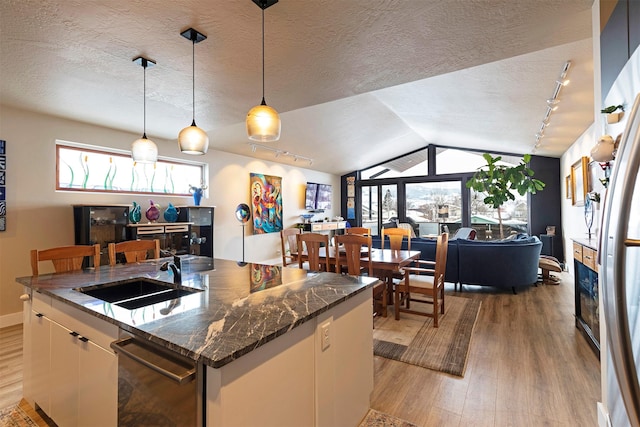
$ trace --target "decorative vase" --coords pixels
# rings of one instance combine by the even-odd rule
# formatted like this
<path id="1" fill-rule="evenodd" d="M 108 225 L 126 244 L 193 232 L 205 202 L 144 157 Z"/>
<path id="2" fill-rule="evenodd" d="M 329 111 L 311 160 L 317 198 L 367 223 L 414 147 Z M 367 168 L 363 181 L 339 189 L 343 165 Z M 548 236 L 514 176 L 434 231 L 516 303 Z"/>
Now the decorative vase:
<path id="1" fill-rule="evenodd" d="M 170 202 L 167 208 L 164 212 L 163 214 L 165 221 L 170 222 L 176 222 L 178 218 L 178 211 Z"/>
<path id="2" fill-rule="evenodd" d="M 195 206 L 199 206 L 200 205 L 203 194 L 203 189 L 201 188 L 193 187 L 193 197 Z"/>
<path id="3" fill-rule="evenodd" d="M 145 215 L 147 219 L 151 222 L 156 222 L 158 219 L 160 215 L 159 205 L 155 205 L 153 201 L 154 200 L 150 200 L 150 207 L 146 210 Z"/>
<path id="4" fill-rule="evenodd" d="M 129 218 L 130 222 L 135 224 L 140 222 L 141 218 L 141 207 L 134 200 L 133 205 L 133 207 L 129 213 Z"/>

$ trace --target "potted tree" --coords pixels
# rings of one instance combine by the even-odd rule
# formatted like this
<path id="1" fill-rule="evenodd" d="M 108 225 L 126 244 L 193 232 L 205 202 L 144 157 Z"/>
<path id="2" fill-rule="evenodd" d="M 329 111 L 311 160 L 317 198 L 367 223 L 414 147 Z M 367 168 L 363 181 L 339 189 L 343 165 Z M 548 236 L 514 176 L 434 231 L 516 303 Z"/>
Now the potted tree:
<path id="1" fill-rule="evenodd" d="M 533 194 L 544 189 L 545 184 L 541 181 L 533 178 L 534 171 L 527 166 L 531 158 L 530 154 L 525 154 L 520 162 L 517 166 L 509 166 L 499 163 L 502 158 L 501 156 L 494 157 L 487 153 L 482 155 L 488 164 L 479 168 L 473 176 L 466 184 L 467 188 L 473 189 L 477 192 L 487 194 L 483 201 L 485 204 L 497 210 L 500 232 L 500 237 L 504 239 L 504 234 L 500 207 L 508 200 L 515 200 L 514 191 L 517 191 L 521 196 L 529 192 Z"/>

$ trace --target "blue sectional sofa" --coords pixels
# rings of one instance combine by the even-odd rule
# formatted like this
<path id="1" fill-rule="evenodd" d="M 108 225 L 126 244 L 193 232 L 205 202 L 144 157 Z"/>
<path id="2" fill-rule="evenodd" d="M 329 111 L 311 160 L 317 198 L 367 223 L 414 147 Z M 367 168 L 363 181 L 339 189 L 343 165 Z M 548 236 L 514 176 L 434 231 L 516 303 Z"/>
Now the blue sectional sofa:
<path id="1" fill-rule="evenodd" d="M 542 243 L 537 237 L 521 234 L 508 239 L 497 241 L 486 241 L 462 239 L 455 239 L 449 240 L 445 278 L 448 283 L 488 286 L 516 291 L 520 287 L 531 285 L 537 283 L 539 258 L 542 247 Z M 428 260 L 435 260 L 436 239 L 414 238 L 411 241 L 411 250 L 421 250 L 421 259 Z M 381 248 L 381 241 L 379 236 L 372 236 L 372 247 Z M 402 248 L 406 249 L 406 241 Z"/>

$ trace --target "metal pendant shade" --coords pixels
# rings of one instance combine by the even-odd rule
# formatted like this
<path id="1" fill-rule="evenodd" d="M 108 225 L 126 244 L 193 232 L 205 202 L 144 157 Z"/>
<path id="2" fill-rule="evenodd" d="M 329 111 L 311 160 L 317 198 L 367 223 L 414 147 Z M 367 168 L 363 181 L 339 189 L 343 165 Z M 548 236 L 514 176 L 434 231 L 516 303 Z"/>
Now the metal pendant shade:
<path id="1" fill-rule="evenodd" d="M 178 136 L 178 144 L 181 152 L 194 155 L 201 155 L 207 152 L 209 145 L 209 139 L 207 133 L 203 130 L 196 126 L 195 119 L 195 44 L 205 40 L 206 36 L 192 28 L 189 28 L 181 33 L 182 36 L 192 41 L 192 50 L 193 48 L 192 74 L 193 78 L 192 83 L 192 99 L 193 117 L 191 125 L 181 130 Z"/>
<path id="2" fill-rule="evenodd" d="M 143 110 L 143 134 L 141 138 L 133 142 L 131 148 L 133 161 L 139 163 L 154 163 L 157 161 L 158 151 L 156 144 L 147 138 L 146 133 L 146 68 L 155 64 L 155 62 L 143 57 L 136 57 L 133 61 L 141 65 L 144 69 Z"/>
<path id="3" fill-rule="evenodd" d="M 261 104 L 254 107 L 248 112 L 246 120 L 247 135 L 250 140 L 264 142 L 276 141 L 280 139 L 281 123 L 277 110 L 267 105 L 264 96 L 265 76 L 264 43 L 265 36 L 264 25 L 264 10 L 278 1 L 276 0 L 253 0 L 262 10 L 262 100 Z"/>

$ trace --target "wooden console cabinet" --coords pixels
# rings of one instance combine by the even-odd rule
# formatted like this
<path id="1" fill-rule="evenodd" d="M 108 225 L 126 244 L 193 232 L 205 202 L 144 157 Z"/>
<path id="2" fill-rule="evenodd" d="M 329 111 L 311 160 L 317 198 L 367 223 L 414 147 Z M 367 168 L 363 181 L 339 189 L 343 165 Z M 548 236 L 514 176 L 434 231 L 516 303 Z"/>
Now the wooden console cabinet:
<path id="1" fill-rule="evenodd" d="M 585 239 L 574 239 L 573 246 L 574 270 L 575 296 L 575 312 L 576 326 L 583 334 L 593 349 L 600 358 L 599 296 L 598 274 L 597 253 L 597 241 L 594 239 L 589 240 Z"/>

